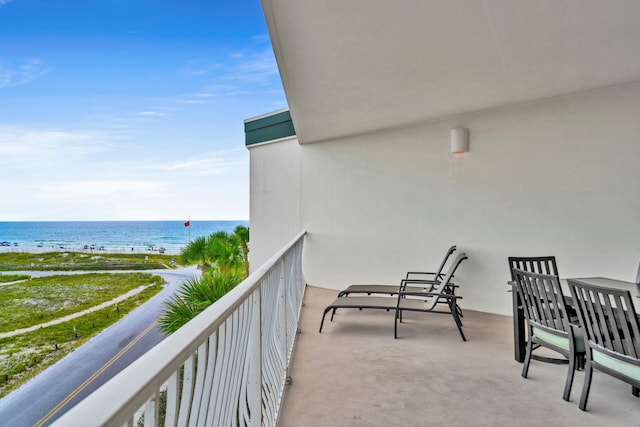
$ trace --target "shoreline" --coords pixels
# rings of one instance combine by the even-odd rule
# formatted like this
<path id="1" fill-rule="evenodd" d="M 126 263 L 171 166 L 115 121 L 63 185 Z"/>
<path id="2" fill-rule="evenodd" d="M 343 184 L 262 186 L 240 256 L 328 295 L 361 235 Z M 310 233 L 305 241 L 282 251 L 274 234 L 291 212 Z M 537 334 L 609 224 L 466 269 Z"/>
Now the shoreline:
<path id="1" fill-rule="evenodd" d="M 67 252 L 73 252 L 97 255 L 104 254 L 154 254 L 175 255 L 179 255 L 181 251 L 180 249 L 165 249 L 164 253 L 161 253 L 157 247 L 152 249 L 137 247 L 106 247 L 99 249 L 84 249 L 84 247 L 72 247 L 74 246 L 63 247 L 51 245 L 52 246 L 0 246 L 0 253 L 29 253 L 34 254 L 50 252 L 58 252 L 62 253 Z"/>

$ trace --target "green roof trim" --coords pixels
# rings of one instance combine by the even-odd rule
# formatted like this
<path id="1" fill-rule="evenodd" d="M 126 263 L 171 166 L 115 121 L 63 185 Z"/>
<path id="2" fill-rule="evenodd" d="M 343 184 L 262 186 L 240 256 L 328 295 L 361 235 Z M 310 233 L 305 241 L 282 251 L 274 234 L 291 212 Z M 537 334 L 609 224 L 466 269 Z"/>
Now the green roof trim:
<path id="1" fill-rule="evenodd" d="M 296 135 L 289 109 L 251 119 L 245 120 L 245 144 L 246 146 L 279 139 Z"/>

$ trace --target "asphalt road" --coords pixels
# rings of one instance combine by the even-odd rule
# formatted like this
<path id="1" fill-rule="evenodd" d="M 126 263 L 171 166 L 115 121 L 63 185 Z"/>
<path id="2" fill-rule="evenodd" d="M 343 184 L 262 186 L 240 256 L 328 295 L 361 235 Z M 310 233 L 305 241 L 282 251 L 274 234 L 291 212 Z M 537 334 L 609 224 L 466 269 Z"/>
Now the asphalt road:
<path id="1" fill-rule="evenodd" d="M 163 335 L 157 330 L 156 321 L 162 311 L 162 303 L 171 296 L 185 279 L 200 275 L 199 269 L 191 268 L 172 270 L 156 270 L 146 271 L 163 277 L 167 283 L 164 289 L 147 302 L 58 362 L 4 398 L 0 400 L 0 426 L 15 427 L 27 427 L 48 425 L 163 339 Z M 60 273 L 52 272 L 37 272 L 39 276 Z M 27 273 L 36 276 L 35 272 Z"/>

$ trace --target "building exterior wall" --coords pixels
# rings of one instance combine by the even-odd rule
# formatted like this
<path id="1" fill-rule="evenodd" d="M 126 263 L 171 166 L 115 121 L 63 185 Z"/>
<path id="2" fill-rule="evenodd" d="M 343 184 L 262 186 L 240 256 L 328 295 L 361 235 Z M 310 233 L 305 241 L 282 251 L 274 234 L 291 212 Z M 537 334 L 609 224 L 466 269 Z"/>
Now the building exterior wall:
<path id="1" fill-rule="evenodd" d="M 507 256 L 556 255 L 561 277 L 606 276 L 633 281 L 640 257 L 640 102 L 640 84 L 597 90 L 485 111 L 435 122 L 411 125 L 376 133 L 294 147 L 294 143 L 251 148 L 251 220 L 252 242 L 274 251 L 297 231 L 306 230 L 304 273 L 309 285 L 338 289 L 353 283 L 397 283 L 407 270 L 436 269 L 447 247 L 455 243 L 470 256 L 456 276 L 463 298 L 462 307 L 509 315 L 511 303 L 506 283 L 508 279 Z M 457 126 L 470 128 L 470 152 L 458 155 L 450 154 L 450 129 Z M 287 166 L 299 155 L 299 169 Z M 300 188 L 292 183 L 298 173 Z"/>
<path id="2" fill-rule="evenodd" d="M 255 271 L 259 267 L 301 231 L 300 218 L 300 159 L 299 153 L 300 147 L 295 137 L 268 144 L 250 146 L 250 261 L 251 271 Z"/>

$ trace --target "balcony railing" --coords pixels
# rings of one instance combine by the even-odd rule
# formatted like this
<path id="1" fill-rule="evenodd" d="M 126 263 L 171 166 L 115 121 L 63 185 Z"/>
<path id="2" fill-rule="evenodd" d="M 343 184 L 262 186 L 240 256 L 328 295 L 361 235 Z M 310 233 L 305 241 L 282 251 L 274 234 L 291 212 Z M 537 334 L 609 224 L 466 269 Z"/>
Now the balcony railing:
<path id="1" fill-rule="evenodd" d="M 224 425 L 271 426 L 276 424 L 288 373 L 288 368 L 295 338 L 305 285 L 302 274 L 301 259 L 304 231 L 277 253 L 247 279 L 190 322 L 160 343 L 56 421 L 53 425 L 62 426 L 86 425 L 89 419 L 91 425 L 110 426 L 134 426 L 143 422 L 143 426 L 220 426 Z"/>

